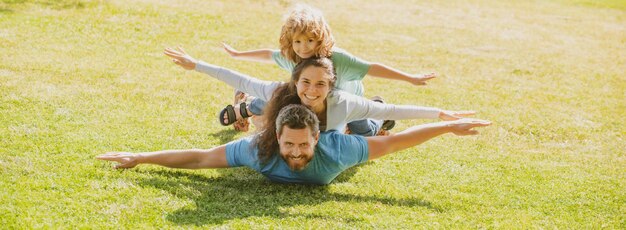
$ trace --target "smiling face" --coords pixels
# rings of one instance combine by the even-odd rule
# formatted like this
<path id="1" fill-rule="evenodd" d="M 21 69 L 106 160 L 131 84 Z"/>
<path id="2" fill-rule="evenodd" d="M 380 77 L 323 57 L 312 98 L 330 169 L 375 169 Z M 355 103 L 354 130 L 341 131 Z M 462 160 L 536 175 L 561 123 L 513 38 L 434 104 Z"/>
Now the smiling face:
<path id="1" fill-rule="evenodd" d="M 293 35 L 292 47 L 294 51 L 300 58 L 305 59 L 310 58 L 316 55 L 318 47 L 322 42 L 318 40 L 310 33 L 297 33 Z"/>
<path id="2" fill-rule="evenodd" d="M 302 70 L 302 71 L 296 85 L 298 97 L 300 98 L 302 103 L 310 108 L 315 112 L 318 113 L 324 110 L 326 107 L 325 101 L 327 96 L 331 89 L 331 81 L 333 78 L 333 76 L 329 74 L 325 68 L 313 66 L 309 66 Z"/>
<path id="3" fill-rule="evenodd" d="M 300 129 L 292 129 L 286 126 L 284 126 L 282 130 L 282 134 L 277 133 L 280 152 L 282 158 L 293 171 L 302 171 L 313 158 L 315 147 L 319 138 L 319 131 L 315 133 L 309 128 L 307 127 Z"/>
<path id="4" fill-rule="evenodd" d="M 320 10 L 304 4 L 297 4 L 286 16 L 285 21 L 282 27 L 279 40 L 281 53 L 286 59 L 295 63 L 299 63 L 304 59 L 316 56 L 319 57 L 330 57 L 332 54 L 332 49 L 334 45 L 334 38 L 331 29 Z M 314 50 L 315 54 L 307 53 L 308 50 Z M 308 47 L 299 47 L 303 44 L 308 45 Z M 305 51 L 299 48 L 307 48 Z"/>

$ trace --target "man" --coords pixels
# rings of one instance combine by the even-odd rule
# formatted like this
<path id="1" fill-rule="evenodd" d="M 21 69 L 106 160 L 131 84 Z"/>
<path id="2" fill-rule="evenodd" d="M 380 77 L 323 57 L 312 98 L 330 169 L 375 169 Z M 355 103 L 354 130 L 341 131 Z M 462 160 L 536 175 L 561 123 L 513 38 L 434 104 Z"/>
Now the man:
<path id="1" fill-rule="evenodd" d="M 97 156 L 97 159 L 119 162 L 115 168 L 132 168 L 139 164 L 155 164 L 173 168 L 197 169 L 204 168 L 221 168 L 247 166 L 259 172 L 273 181 L 285 183 L 328 184 L 343 171 L 357 164 L 370 160 L 417 145 L 437 136 L 451 132 L 457 135 L 474 135 L 478 132 L 472 128 L 488 126 L 491 122 L 475 119 L 465 119 L 427 124 L 416 126 L 391 136 L 383 136 L 365 137 L 354 135 L 346 135 L 335 131 L 319 133 L 319 122 L 315 114 L 303 105 L 290 105 L 282 108 L 276 121 L 276 132 L 279 148 L 278 154 L 274 153 L 267 157 L 260 157 L 258 145 L 254 141 L 256 136 L 245 138 L 207 150 L 171 150 L 147 153 L 134 154 L 125 152 L 115 152 Z"/>

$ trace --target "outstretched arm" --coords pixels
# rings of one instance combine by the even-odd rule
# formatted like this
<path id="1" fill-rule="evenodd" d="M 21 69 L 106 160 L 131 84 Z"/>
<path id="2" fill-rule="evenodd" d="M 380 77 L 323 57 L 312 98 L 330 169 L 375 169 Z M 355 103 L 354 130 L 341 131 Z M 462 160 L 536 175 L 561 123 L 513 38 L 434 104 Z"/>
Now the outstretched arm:
<path id="1" fill-rule="evenodd" d="M 472 128 L 488 126 L 492 123 L 490 121 L 468 118 L 464 118 L 456 121 L 447 121 L 414 126 L 406 130 L 390 136 L 383 136 L 367 137 L 369 152 L 369 156 L 368 160 L 375 159 L 391 153 L 406 149 L 420 144 L 440 135 L 451 132 L 459 136 L 468 135 L 475 135 L 479 133 Z"/>
<path id="2" fill-rule="evenodd" d="M 367 74 L 371 76 L 389 79 L 405 81 L 415 85 L 426 85 L 426 81 L 427 81 L 436 77 L 436 73 L 422 74 L 412 75 L 395 69 L 379 63 L 371 63 L 370 68 Z"/>
<path id="3" fill-rule="evenodd" d="M 459 111 L 443 110 L 438 108 L 409 105 L 398 105 L 381 103 L 343 92 L 338 92 L 335 94 L 345 99 L 343 102 L 347 103 L 347 120 L 350 121 L 358 120 L 368 118 L 376 119 L 393 120 L 416 119 L 440 119 L 446 121 L 455 120 L 476 114 L 474 111 Z"/>
<path id="4" fill-rule="evenodd" d="M 194 169 L 209 168 L 225 168 L 230 166 L 227 163 L 225 150 L 227 146 L 223 145 L 207 150 L 192 149 L 190 150 L 169 150 L 154 152 L 140 153 L 136 154 L 125 152 L 110 152 L 96 157 L 96 159 L 119 162 L 114 168 L 132 168 L 139 164 L 154 164 L 172 168 Z"/>
<path id="5" fill-rule="evenodd" d="M 204 73 L 233 87 L 251 95 L 266 101 L 270 100 L 275 89 L 282 84 L 281 82 L 263 81 L 258 79 L 229 69 L 199 61 L 192 57 L 183 50 L 181 46 L 176 49 L 168 48 L 165 49 L 164 54 L 172 59 L 173 62 L 187 70 L 195 70 Z"/>
<path id="6" fill-rule="evenodd" d="M 260 62 L 264 63 L 273 64 L 274 62 L 272 59 L 272 54 L 273 50 L 267 49 L 263 49 L 247 51 L 239 51 L 224 43 L 222 43 L 223 46 L 225 51 L 232 57 L 236 59 L 243 60 Z"/>

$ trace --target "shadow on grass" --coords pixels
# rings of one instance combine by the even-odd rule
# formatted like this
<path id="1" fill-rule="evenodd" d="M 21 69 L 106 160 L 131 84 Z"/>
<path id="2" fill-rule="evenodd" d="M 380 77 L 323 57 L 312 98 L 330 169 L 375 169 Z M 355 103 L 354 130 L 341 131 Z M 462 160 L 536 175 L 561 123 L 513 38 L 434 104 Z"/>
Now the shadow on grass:
<path id="1" fill-rule="evenodd" d="M 194 225 L 199 226 L 220 224 L 232 219 L 240 219 L 250 217 L 264 217 L 283 218 L 292 216 L 317 219 L 330 220 L 349 223 L 366 222 L 366 220 L 341 216 L 305 213 L 299 214 L 292 214 L 282 211 L 281 208 L 303 205 L 315 205 L 327 202 L 346 202 L 375 203 L 393 206 L 413 207 L 420 206 L 441 212 L 442 210 L 433 206 L 430 202 L 417 198 L 398 199 L 386 197 L 364 196 L 330 192 L 327 186 L 280 184 L 269 182 L 259 174 L 251 170 L 243 168 L 236 169 L 220 169 L 222 175 L 217 178 L 211 178 L 182 171 L 160 170 L 151 170 L 147 172 L 155 176 L 139 182 L 143 186 L 149 186 L 166 191 L 180 198 L 193 200 L 195 204 L 193 208 L 186 207 L 169 214 L 166 219 L 180 225 Z M 330 210 L 330 212 L 337 214 L 338 210 Z M 353 174 L 358 170 L 354 169 L 350 172 Z"/>
<path id="2" fill-rule="evenodd" d="M 221 130 L 218 132 L 209 134 L 209 136 L 213 139 L 219 139 L 219 143 L 220 145 L 225 144 L 236 139 L 233 138 L 238 134 L 239 134 L 239 131 L 235 131 L 235 130 L 231 128 L 229 129 L 225 129 Z"/>
<path id="3" fill-rule="evenodd" d="M 45 7 L 45 8 L 58 9 L 81 9 L 94 6 L 100 4 L 105 1 L 95 1 L 73 0 L 2 0 L 2 4 L 3 3 L 10 7 L 12 6 L 29 4 L 33 4 Z M 12 9 L 4 9 L 2 10 L 12 12 Z"/>
<path id="4" fill-rule="evenodd" d="M 6 14 L 13 13 L 14 11 L 10 9 L 2 8 L 0 8 L 0 14 Z"/>

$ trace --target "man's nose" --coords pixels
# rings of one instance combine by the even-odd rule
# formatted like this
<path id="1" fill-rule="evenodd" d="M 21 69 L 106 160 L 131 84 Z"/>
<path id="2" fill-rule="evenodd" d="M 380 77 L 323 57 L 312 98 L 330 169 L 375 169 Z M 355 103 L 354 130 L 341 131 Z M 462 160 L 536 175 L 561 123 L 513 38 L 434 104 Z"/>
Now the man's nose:
<path id="1" fill-rule="evenodd" d="M 292 151 L 292 156 L 295 157 L 299 157 L 301 154 L 301 150 L 300 152 L 299 148 L 296 148 L 296 149 Z"/>

